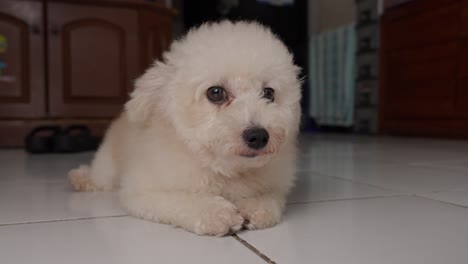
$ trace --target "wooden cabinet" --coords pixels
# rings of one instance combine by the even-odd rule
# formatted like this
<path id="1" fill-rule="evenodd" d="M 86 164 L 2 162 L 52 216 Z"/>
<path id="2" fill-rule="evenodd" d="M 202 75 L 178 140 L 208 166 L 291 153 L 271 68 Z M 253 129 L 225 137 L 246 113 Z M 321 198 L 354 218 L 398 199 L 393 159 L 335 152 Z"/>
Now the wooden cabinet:
<path id="1" fill-rule="evenodd" d="M 21 146 L 24 137 L 32 127 L 42 124 L 82 124 L 89 125 L 97 135 L 102 134 L 110 120 L 121 111 L 136 78 L 156 59 L 160 59 L 171 42 L 172 22 L 172 13 L 158 2 L 127 0 L 112 1 L 106 0 L 1 0 L 0 5 L 0 69 L 0 102 L 0 146 Z"/>
<path id="2" fill-rule="evenodd" d="M 391 118 L 428 118 L 435 117 L 439 118 L 452 116 L 455 110 L 454 101 L 455 100 L 457 67 L 456 68 L 457 43 L 451 42 L 441 44 L 437 44 L 413 49 L 413 48 L 392 52 L 387 57 L 386 73 L 389 77 L 386 82 L 386 85 L 392 88 L 387 90 L 385 99 L 385 116 Z"/>
<path id="3" fill-rule="evenodd" d="M 459 47 L 460 53 L 459 59 L 458 84 L 456 93 L 455 106 L 455 111 L 460 117 L 468 119 L 468 38 L 465 37 L 461 42 Z M 465 21 L 468 30 L 468 16 L 467 15 Z"/>
<path id="4" fill-rule="evenodd" d="M 48 8 L 49 12 L 47 24 L 50 34 L 48 39 L 49 85 L 49 97 L 50 115 L 54 117 L 112 117 L 122 109 L 122 105 L 126 101 L 128 92 L 132 90 L 133 82 L 140 72 L 138 68 L 138 11 L 107 7 L 81 6 L 59 3 L 51 3 Z"/>
<path id="5" fill-rule="evenodd" d="M 381 133 L 423 136 L 434 136 L 468 138 L 468 33 L 468 0 L 412 0 L 386 11 L 381 21 L 381 76 L 380 83 L 381 89 L 379 121 Z"/>
<path id="6" fill-rule="evenodd" d="M 45 98 L 45 90 L 44 31 L 42 22 L 43 18 L 43 4 L 39 2 L 6 0 L 0 2 L 0 118 L 15 118 L 19 117 L 32 118 L 42 117 L 46 115 Z"/>
<path id="7" fill-rule="evenodd" d="M 463 40 L 460 43 L 459 69 L 458 88 L 457 92 L 456 105 L 456 110 L 459 115 L 464 118 L 468 119 L 468 0 L 462 0 L 462 28 L 461 32 Z"/>

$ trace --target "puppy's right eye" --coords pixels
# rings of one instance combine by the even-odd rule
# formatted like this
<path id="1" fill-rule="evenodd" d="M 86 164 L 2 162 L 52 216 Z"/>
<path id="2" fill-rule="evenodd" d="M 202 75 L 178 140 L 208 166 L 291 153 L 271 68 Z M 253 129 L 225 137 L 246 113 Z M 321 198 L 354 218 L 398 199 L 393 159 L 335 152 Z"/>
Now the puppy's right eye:
<path id="1" fill-rule="evenodd" d="M 214 87 L 210 87 L 207 91 L 207 97 L 212 103 L 219 104 L 223 103 L 227 98 L 227 94 L 223 87 L 217 86 L 212 86 Z"/>

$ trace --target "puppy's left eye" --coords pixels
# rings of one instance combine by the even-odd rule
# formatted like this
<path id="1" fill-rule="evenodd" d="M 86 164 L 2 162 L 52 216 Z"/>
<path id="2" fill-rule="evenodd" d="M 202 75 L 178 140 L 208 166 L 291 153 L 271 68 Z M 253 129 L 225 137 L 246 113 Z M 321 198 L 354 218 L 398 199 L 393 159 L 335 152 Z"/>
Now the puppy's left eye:
<path id="1" fill-rule="evenodd" d="M 262 98 L 264 98 L 271 102 L 273 102 L 275 98 L 274 97 L 275 90 L 269 87 L 267 87 L 263 89 L 262 94 Z"/>
<path id="2" fill-rule="evenodd" d="M 227 99 L 227 94 L 223 87 L 217 86 L 211 86 L 207 91 L 207 97 L 212 103 L 216 104 L 220 104 L 224 103 Z"/>

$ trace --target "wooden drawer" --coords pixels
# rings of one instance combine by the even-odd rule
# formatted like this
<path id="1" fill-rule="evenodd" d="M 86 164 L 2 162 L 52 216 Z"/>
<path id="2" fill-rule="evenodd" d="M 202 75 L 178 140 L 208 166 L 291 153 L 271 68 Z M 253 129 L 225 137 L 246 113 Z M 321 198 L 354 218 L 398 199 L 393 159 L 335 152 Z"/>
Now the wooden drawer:
<path id="1" fill-rule="evenodd" d="M 456 94 L 456 111 L 457 117 L 468 117 L 468 58 L 468 39 L 460 40 L 460 50 L 459 63 L 458 74 L 459 76 Z"/>
<path id="2" fill-rule="evenodd" d="M 462 78 L 468 78 L 468 39 L 460 41 L 460 45 L 459 68 L 459 77 Z"/>
<path id="3" fill-rule="evenodd" d="M 457 89 L 456 104 L 457 117 L 462 117 L 467 118 L 468 116 L 468 78 L 463 79 L 459 80 Z M 468 119 L 467 122 L 468 124 Z"/>
<path id="4" fill-rule="evenodd" d="M 438 137 L 445 137 L 467 139 L 468 137 L 468 123 L 466 120 L 436 119 L 421 119 L 419 120 L 386 120 L 381 128 L 385 133 L 389 133 L 395 135 L 408 135 L 415 136 Z"/>
<path id="5" fill-rule="evenodd" d="M 387 53 L 387 61 L 388 65 L 387 70 L 387 77 L 396 80 L 401 81 L 425 79 L 441 79 L 454 78 L 456 75 L 456 63 L 458 42 L 450 42 L 447 43 L 424 47 L 420 48 L 410 49 L 392 52 Z M 447 65 L 443 65 L 445 61 Z"/>
<path id="6" fill-rule="evenodd" d="M 466 37 L 468 37 L 468 0 L 463 0 L 462 3 L 462 18 L 461 34 Z"/>
<path id="7" fill-rule="evenodd" d="M 455 104 L 454 106 L 456 86 L 456 66 L 457 42 L 415 49 L 410 49 L 387 54 L 387 66 L 385 69 L 385 117 L 400 118 L 431 117 L 446 117 L 453 115 Z"/>
<path id="8" fill-rule="evenodd" d="M 384 18 L 383 27 L 382 26 L 385 44 L 385 49 L 387 51 L 420 46 L 425 46 L 441 42 L 445 42 L 454 40 L 459 37 L 460 29 L 460 2 L 452 2 L 454 3 L 421 12 L 414 11 L 394 20 L 391 10 Z"/>

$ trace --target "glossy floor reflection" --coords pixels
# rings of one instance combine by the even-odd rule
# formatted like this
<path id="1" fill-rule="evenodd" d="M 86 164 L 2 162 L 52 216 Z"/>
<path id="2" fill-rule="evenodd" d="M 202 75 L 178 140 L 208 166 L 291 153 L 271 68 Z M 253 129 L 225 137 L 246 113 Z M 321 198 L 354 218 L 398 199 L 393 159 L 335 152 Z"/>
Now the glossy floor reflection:
<path id="1" fill-rule="evenodd" d="M 302 135 L 300 142 L 300 154 L 297 185 L 289 198 L 289 204 L 283 221 L 280 225 L 266 230 L 242 232 L 238 235 L 257 250 L 257 254 L 232 237 L 218 238 L 202 237 L 163 225 L 128 217 L 120 208 L 117 195 L 113 193 L 76 193 L 71 191 L 66 179 L 66 170 L 91 159 L 93 153 L 31 156 L 20 150 L 0 150 L 0 263 L 236 263 L 265 263 L 258 252 L 277 263 L 326 263 L 369 264 L 384 263 L 433 264 L 468 263 L 468 152 L 468 141 L 453 141 L 426 139 L 361 137 L 345 135 Z"/>

